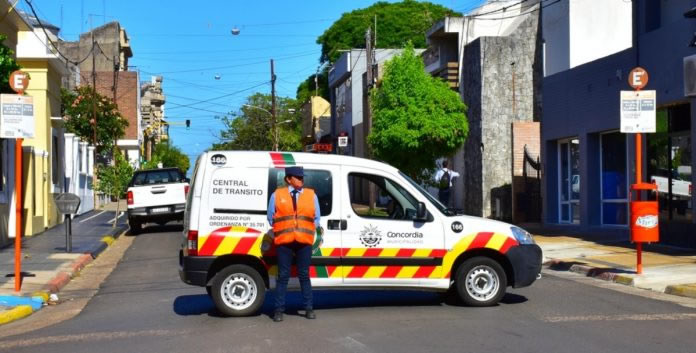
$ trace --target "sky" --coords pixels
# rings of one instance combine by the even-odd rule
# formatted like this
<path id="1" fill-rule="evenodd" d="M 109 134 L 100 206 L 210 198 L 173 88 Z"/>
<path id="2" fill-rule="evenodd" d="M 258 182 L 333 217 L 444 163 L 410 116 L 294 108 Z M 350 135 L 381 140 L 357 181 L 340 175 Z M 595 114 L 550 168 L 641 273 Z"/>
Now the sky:
<path id="1" fill-rule="evenodd" d="M 129 70 L 140 72 L 140 82 L 149 81 L 152 75 L 163 75 L 163 92 L 166 98 L 165 119 L 172 124 L 169 129 L 171 142 L 189 156 L 191 163 L 216 141 L 223 126 L 219 116 L 238 111 L 245 98 L 256 92 L 270 93 L 270 58 L 275 60 L 276 90 L 278 96 L 295 97 L 297 85 L 318 69 L 321 47 L 315 40 L 344 13 L 367 7 L 376 2 L 371 0 L 258 0 L 254 1 L 228 0 L 191 1 L 167 0 L 31 0 L 41 18 L 61 28 L 60 35 L 64 40 L 77 41 L 79 34 L 110 21 L 119 21 L 129 36 L 133 56 L 129 62 Z M 433 0 L 433 2 L 466 14 L 484 0 Z M 20 0 L 19 8 L 30 12 L 25 0 Z M 191 119 L 191 127 L 187 130 L 183 122 Z M 230 34 L 234 28 L 239 29 L 239 35 Z"/>

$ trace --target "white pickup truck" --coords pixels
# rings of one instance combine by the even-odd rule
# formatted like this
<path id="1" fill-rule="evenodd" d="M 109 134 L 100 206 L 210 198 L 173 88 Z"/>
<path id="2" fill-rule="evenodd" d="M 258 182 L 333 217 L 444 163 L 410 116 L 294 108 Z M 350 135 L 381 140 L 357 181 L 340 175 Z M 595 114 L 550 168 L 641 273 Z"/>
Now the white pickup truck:
<path id="1" fill-rule="evenodd" d="M 187 194 L 189 190 L 189 181 L 179 169 L 175 168 L 157 169 L 136 171 L 127 190 L 128 220 L 132 234 L 137 234 L 141 231 L 143 223 L 154 222 L 161 225 L 173 220 L 182 220 L 184 213 Z"/>
<path id="2" fill-rule="evenodd" d="M 684 198 L 690 199 L 692 194 L 691 185 L 692 185 L 689 179 L 688 181 L 675 171 L 676 172 L 672 172 L 672 177 L 671 181 L 672 185 L 672 195 Z M 651 176 L 651 181 L 657 185 L 658 191 L 660 193 L 668 193 L 669 189 L 669 184 L 668 171 L 661 169 Z"/>

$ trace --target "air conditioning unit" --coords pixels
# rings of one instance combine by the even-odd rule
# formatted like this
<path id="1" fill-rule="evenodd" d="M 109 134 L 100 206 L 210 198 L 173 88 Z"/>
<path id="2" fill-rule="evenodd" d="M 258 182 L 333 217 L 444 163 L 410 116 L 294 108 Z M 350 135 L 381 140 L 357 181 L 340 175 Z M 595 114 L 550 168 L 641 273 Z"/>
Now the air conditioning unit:
<path id="1" fill-rule="evenodd" d="M 688 97 L 696 97 L 696 55 L 691 55 L 693 56 L 684 57 L 683 62 L 683 71 L 684 91 L 684 95 Z"/>

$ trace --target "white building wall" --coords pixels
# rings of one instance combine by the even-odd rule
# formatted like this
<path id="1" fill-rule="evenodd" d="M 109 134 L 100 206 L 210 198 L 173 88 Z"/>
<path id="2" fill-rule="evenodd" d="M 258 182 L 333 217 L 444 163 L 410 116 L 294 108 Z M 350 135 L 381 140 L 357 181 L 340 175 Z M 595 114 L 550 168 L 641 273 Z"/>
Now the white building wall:
<path id="1" fill-rule="evenodd" d="M 66 188 L 65 192 L 76 194 L 81 200 L 81 204 L 77 214 L 82 214 L 90 211 L 94 209 L 94 195 L 92 179 L 93 175 L 93 158 L 94 148 L 83 142 L 74 133 L 65 133 L 65 184 Z"/>
<path id="2" fill-rule="evenodd" d="M 599 1 L 577 0 L 562 0 L 560 3 L 545 7 L 542 12 L 544 47 L 545 76 L 552 75 L 613 54 L 632 47 L 632 2 L 623 0 L 605 0 Z"/>

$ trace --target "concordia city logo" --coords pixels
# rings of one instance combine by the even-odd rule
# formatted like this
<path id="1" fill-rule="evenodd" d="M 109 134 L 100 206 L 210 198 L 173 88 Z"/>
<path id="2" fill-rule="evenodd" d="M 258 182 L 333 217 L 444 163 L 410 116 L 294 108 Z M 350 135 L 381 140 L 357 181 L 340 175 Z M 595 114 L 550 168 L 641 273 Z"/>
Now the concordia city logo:
<path id="1" fill-rule="evenodd" d="M 369 225 L 362 230 L 360 234 L 360 240 L 363 245 L 370 248 L 375 247 L 381 242 L 382 236 L 380 232 L 376 226 Z"/>

